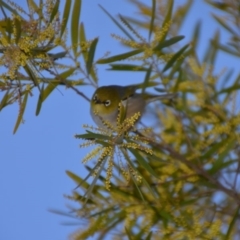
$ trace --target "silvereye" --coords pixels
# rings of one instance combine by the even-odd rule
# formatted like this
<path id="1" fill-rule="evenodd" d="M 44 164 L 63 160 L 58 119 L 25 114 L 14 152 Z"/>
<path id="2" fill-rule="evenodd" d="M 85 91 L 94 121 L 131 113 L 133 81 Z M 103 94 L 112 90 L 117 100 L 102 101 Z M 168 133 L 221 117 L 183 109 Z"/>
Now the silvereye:
<path id="1" fill-rule="evenodd" d="M 117 119 L 119 108 L 120 101 L 126 109 L 126 118 L 132 117 L 135 113 L 140 112 L 141 116 L 144 111 L 147 104 L 154 101 L 159 100 L 166 99 L 170 99 L 174 98 L 175 94 L 171 94 L 155 95 L 136 93 L 137 88 L 141 85 L 117 86 L 119 85 L 111 85 L 107 86 L 103 86 L 98 88 L 94 93 L 91 100 L 91 115 L 96 124 L 100 127 L 104 127 L 103 120 L 109 122 L 112 126 L 116 127 L 117 123 Z"/>

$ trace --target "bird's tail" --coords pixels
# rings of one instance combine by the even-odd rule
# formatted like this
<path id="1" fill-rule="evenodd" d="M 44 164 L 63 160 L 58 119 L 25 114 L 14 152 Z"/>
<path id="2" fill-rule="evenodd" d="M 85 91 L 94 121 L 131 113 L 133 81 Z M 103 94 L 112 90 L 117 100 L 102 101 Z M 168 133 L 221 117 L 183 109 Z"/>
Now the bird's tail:
<path id="1" fill-rule="evenodd" d="M 177 97 L 177 93 L 166 93 L 168 94 L 156 95 L 149 95 L 146 100 L 147 100 L 148 104 L 149 103 L 160 100 L 171 100 Z"/>

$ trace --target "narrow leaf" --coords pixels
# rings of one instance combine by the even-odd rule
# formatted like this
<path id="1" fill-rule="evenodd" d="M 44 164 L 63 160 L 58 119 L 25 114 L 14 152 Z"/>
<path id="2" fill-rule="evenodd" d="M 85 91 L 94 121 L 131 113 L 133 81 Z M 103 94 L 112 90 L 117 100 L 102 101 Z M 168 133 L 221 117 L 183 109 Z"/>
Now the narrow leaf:
<path id="1" fill-rule="evenodd" d="M 92 69 L 92 65 L 94 58 L 96 47 L 96 46 L 98 42 L 98 38 L 95 38 L 92 42 L 90 46 L 90 48 L 88 54 L 86 65 L 87 71 L 89 75 Z"/>
<path id="2" fill-rule="evenodd" d="M 107 15 L 119 28 L 121 31 L 122 29 L 122 31 L 129 39 L 134 40 L 134 39 L 121 25 L 112 17 L 110 13 L 99 4 L 99 6 Z"/>
<path id="3" fill-rule="evenodd" d="M 84 134 L 79 134 L 75 135 L 76 138 L 85 139 L 96 139 L 107 140 L 111 140 L 111 137 L 110 137 L 106 135 L 94 133 L 89 131 L 88 133 Z"/>
<path id="4" fill-rule="evenodd" d="M 7 90 L 4 96 L 1 100 L 0 105 L 0 112 L 7 104 L 8 99 L 12 96 L 12 92 L 10 93 L 9 94 L 9 90 Z"/>
<path id="5" fill-rule="evenodd" d="M 79 23 L 81 7 L 81 0 L 75 0 L 74 6 L 73 7 L 71 23 L 71 32 L 72 46 L 73 52 L 76 58 L 77 55 L 78 41 L 78 39 Z"/>
<path id="6" fill-rule="evenodd" d="M 42 93 L 44 90 L 44 84 L 42 84 L 42 87 L 41 87 L 39 95 L 38 100 L 37 106 L 35 114 L 37 116 L 40 112 L 42 104 Z"/>
<path id="7" fill-rule="evenodd" d="M 130 231 L 126 228 L 128 227 L 125 227 L 125 231 L 128 238 L 128 240 L 133 240 L 133 238 L 131 236 Z"/>
<path id="8" fill-rule="evenodd" d="M 84 25 L 82 22 L 80 25 L 80 44 L 83 56 L 85 63 L 87 62 L 87 57 L 88 55 L 86 47 L 86 39 Z"/>
<path id="9" fill-rule="evenodd" d="M 146 240 L 151 240 L 152 232 L 153 231 L 149 232 L 149 233 L 146 238 Z"/>
<path id="10" fill-rule="evenodd" d="M 9 5 L 3 1 L 1 0 L 0 1 L 0 5 L 5 8 L 7 9 L 15 15 L 17 16 L 21 16 L 19 14 L 14 8 L 10 7 L 10 5 Z"/>
<path id="11" fill-rule="evenodd" d="M 15 43 L 17 44 L 21 36 L 21 23 L 18 18 L 15 17 L 14 19 L 14 23 L 16 32 L 15 37 Z"/>
<path id="12" fill-rule="evenodd" d="M 42 96 L 41 100 L 42 98 L 42 104 L 43 102 L 43 101 L 47 100 L 46 99 L 50 94 L 58 85 L 58 83 L 49 83 L 45 89 L 44 90 L 43 92 L 42 90 Z M 37 116 L 39 113 L 38 111 Z"/>
<path id="13" fill-rule="evenodd" d="M 154 22 L 155 18 L 156 4 L 156 0 L 152 0 L 152 9 L 151 20 L 149 30 L 149 40 L 150 40 L 152 33 L 154 29 Z"/>
<path id="14" fill-rule="evenodd" d="M 163 49 L 164 48 L 168 47 L 180 41 L 186 37 L 181 35 L 179 36 L 177 36 L 172 38 L 159 43 L 153 50 L 155 51 L 159 51 Z"/>
<path id="15" fill-rule="evenodd" d="M 87 190 L 83 197 L 86 198 L 85 203 L 87 202 L 93 190 L 94 186 L 95 186 L 100 174 L 101 173 L 108 158 L 106 156 L 102 161 L 101 165 L 100 166 L 100 167 L 95 175 L 95 176 L 90 186 Z"/>
<path id="16" fill-rule="evenodd" d="M 38 80 L 34 73 L 31 69 L 31 68 L 28 64 L 24 66 L 24 68 L 26 72 L 29 76 L 33 82 L 35 86 L 37 86 L 40 91 Z"/>
<path id="17" fill-rule="evenodd" d="M 163 71 L 164 72 L 170 68 L 170 66 L 171 68 L 173 64 L 180 58 L 184 51 L 188 48 L 189 44 L 186 45 L 182 48 L 176 53 L 175 53 L 167 63 L 164 68 Z"/>
<path id="18" fill-rule="evenodd" d="M 201 21 L 199 21 L 195 24 L 197 25 L 195 26 L 192 38 L 191 44 L 193 49 L 196 49 L 197 48 L 200 37 L 201 25 Z"/>
<path id="19" fill-rule="evenodd" d="M 152 70 L 152 66 L 150 66 L 146 73 L 145 78 L 143 84 L 142 90 L 142 94 L 144 94 L 145 90 L 149 85 L 150 78 Z"/>
<path id="20" fill-rule="evenodd" d="M 81 184 L 83 188 L 84 187 L 86 190 L 89 186 L 89 183 L 88 183 L 82 179 L 82 178 L 75 174 L 70 171 L 67 170 L 66 173 L 70 178 L 78 184 L 82 183 Z"/>
<path id="21" fill-rule="evenodd" d="M 225 157 L 230 154 L 230 152 L 234 147 L 236 144 L 236 139 L 233 137 L 230 141 L 228 138 L 225 146 L 224 144 L 225 149 L 221 152 L 217 158 L 217 160 L 213 162 L 213 166 L 212 167 L 209 171 L 210 174 L 214 174 L 219 171 L 223 168 L 227 166 L 232 164 L 234 162 L 230 161 L 225 162 L 226 158 Z"/>
<path id="22" fill-rule="evenodd" d="M 70 68 L 70 69 L 64 72 L 59 75 L 60 81 L 49 81 L 47 86 L 44 90 L 42 87 L 42 89 L 39 96 L 36 112 L 36 116 L 38 116 L 40 112 L 42 103 L 43 103 L 50 94 L 61 82 L 61 81 L 64 82 L 66 78 L 70 76 L 75 70 L 75 68 Z"/>
<path id="23" fill-rule="evenodd" d="M 220 149 L 226 145 L 228 143 L 229 139 L 227 138 L 225 139 L 223 139 L 223 140 L 212 145 L 207 152 L 201 155 L 200 159 L 204 159 L 202 160 L 210 158 L 220 150 L 218 149 Z"/>
<path id="24" fill-rule="evenodd" d="M 229 240 L 231 235 L 231 233 L 235 224 L 239 218 L 240 212 L 240 206 L 238 206 L 234 215 L 229 225 L 227 233 L 224 238 L 225 240 Z"/>
<path id="25" fill-rule="evenodd" d="M 59 75 L 60 80 L 64 80 L 65 81 L 68 77 L 72 75 L 76 69 L 74 66 L 73 68 L 71 68 L 63 72 Z"/>
<path id="26" fill-rule="evenodd" d="M 20 110 L 18 116 L 13 132 L 13 134 L 15 134 L 23 118 L 23 116 L 25 109 L 28 97 L 29 91 L 26 90 L 24 96 L 23 100 L 20 106 Z"/>
<path id="27" fill-rule="evenodd" d="M 240 56 L 240 54 L 236 51 L 228 47 L 226 47 L 226 46 L 219 43 L 217 46 L 219 49 L 231 55 L 235 56 L 239 58 Z"/>
<path id="28" fill-rule="evenodd" d="M 136 158 L 136 159 L 143 168 L 144 169 L 147 171 L 153 176 L 157 178 L 159 178 L 158 174 L 154 171 L 147 161 L 138 153 L 139 152 L 133 149 L 129 149 L 129 150 Z"/>
<path id="29" fill-rule="evenodd" d="M 107 70 L 123 71 L 147 71 L 148 69 L 142 66 L 129 64 L 110 64 L 111 68 Z"/>
<path id="30" fill-rule="evenodd" d="M 68 0 L 64 2 L 66 3 L 65 4 L 63 16 L 61 27 L 60 36 L 62 36 L 64 34 L 67 24 L 69 17 L 69 15 L 71 7 L 72 0 Z"/>
<path id="31" fill-rule="evenodd" d="M 41 10 L 43 9 L 41 8 L 36 4 L 34 0 L 29 0 L 27 1 L 29 9 L 33 9 L 39 16 L 41 18 L 43 18 L 43 15 Z"/>
<path id="32" fill-rule="evenodd" d="M 129 52 L 117 55 L 107 58 L 98 60 L 97 63 L 100 64 L 110 63 L 113 62 L 123 60 L 130 57 L 138 54 L 144 51 L 142 50 L 144 49 L 137 49 L 139 50 L 134 50 Z"/>
<path id="33" fill-rule="evenodd" d="M 170 26 L 169 27 L 170 23 L 172 14 L 173 6 L 174 1 L 173 0 L 169 0 L 168 3 L 168 8 L 167 13 L 162 25 L 163 32 L 160 42 L 164 41 L 168 33 Z"/>
<path id="34" fill-rule="evenodd" d="M 214 14 L 212 14 L 213 18 L 225 29 L 233 35 L 235 36 L 239 35 L 227 24 L 225 19 L 221 18 Z"/>
<path id="35" fill-rule="evenodd" d="M 214 36 L 213 40 L 211 41 L 212 45 L 212 49 L 211 54 L 209 60 L 209 61 L 212 66 L 215 65 L 215 62 L 218 51 L 217 47 L 219 42 L 219 32 L 218 30 Z"/>
<path id="36" fill-rule="evenodd" d="M 58 11 L 60 0 L 56 0 L 55 4 L 52 10 L 52 12 L 50 18 L 50 24 L 52 22 L 58 12 Z"/>
<path id="37" fill-rule="evenodd" d="M 48 56 L 52 58 L 54 60 L 56 60 L 60 58 L 64 58 L 66 56 L 67 52 L 68 51 L 63 51 L 55 54 L 49 53 Z"/>

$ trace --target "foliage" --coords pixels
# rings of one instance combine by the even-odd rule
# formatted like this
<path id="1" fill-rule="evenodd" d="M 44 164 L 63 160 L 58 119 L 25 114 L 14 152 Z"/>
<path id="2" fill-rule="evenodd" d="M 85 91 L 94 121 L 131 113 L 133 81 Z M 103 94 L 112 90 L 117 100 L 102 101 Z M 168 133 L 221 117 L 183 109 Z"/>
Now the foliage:
<path id="1" fill-rule="evenodd" d="M 8 11 L 12 12 L 12 17 L 1 20 L 0 34 L 1 52 L 1 66 L 7 70 L 1 75 L 0 88 L 5 94 L 1 100 L 0 109 L 18 101 L 20 109 L 14 133 L 20 124 L 31 91 L 36 87 L 40 93 L 36 113 L 40 113 L 42 103 L 57 86 L 62 85 L 72 89 L 82 97 L 89 100 L 77 87 L 88 83 L 96 88 L 98 81 L 96 70 L 98 64 L 107 64 L 111 71 L 146 72 L 142 85 L 142 91 L 151 86 L 155 86 L 155 90 L 179 93 L 177 99 L 170 102 L 164 102 L 161 111 L 155 108 L 155 123 L 158 128 L 150 129 L 133 127 L 139 116 L 129 119 L 124 119 L 124 109 L 120 111 L 117 130 L 106 123 L 108 130 L 86 126 L 86 133 L 75 136 L 85 140 L 81 147 L 96 146 L 83 160 L 84 163 L 93 158 L 97 159 L 96 165 L 92 167 L 87 166 L 89 173 L 84 179 L 67 170 L 67 173 L 79 186 L 68 198 L 79 203 L 80 207 L 72 210 L 74 216 L 88 219 L 88 224 L 72 235 L 72 239 L 85 239 L 95 234 L 97 239 L 104 239 L 105 235 L 114 234 L 116 239 L 126 237 L 130 239 L 233 239 L 240 235 L 239 212 L 240 200 L 238 179 L 240 168 L 239 156 L 240 146 L 239 124 L 240 114 L 237 107 L 240 73 L 234 78 L 232 69 L 217 72 L 215 67 L 219 52 L 227 53 L 239 62 L 240 54 L 240 39 L 239 30 L 240 18 L 238 1 L 205 1 L 221 13 L 212 15 L 219 26 L 227 31 L 229 38 L 229 43 L 221 43 L 218 30 L 214 33 L 202 61 L 197 51 L 200 37 L 201 23 L 197 23 L 193 32 L 191 43 L 183 46 L 180 41 L 185 37 L 178 34 L 184 19 L 191 8 L 191 0 L 176 8 L 173 0 L 167 2 L 152 0 L 152 5 L 148 6 L 137 0 L 129 0 L 141 13 L 142 19 L 119 15 L 119 19 L 114 17 L 103 7 L 99 6 L 122 32 L 123 36 L 112 34 L 113 38 L 121 42 L 124 47 L 123 53 L 96 59 L 95 53 L 98 46 L 98 38 L 87 41 L 83 23 L 79 24 L 81 1 L 66 1 L 62 18 L 58 11 L 59 1 L 42 3 L 38 6 L 32 1 L 28 1 L 29 14 L 13 4 L 1 1 L 2 12 Z M 66 45 L 66 27 L 71 15 L 71 47 Z M 72 65 L 66 65 L 60 61 L 67 58 L 72 61 Z M 54 53 L 49 52 L 58 47 L 62 48 L 62 52 Z M 83 78 L 71 78 L 79 73 Z"/>

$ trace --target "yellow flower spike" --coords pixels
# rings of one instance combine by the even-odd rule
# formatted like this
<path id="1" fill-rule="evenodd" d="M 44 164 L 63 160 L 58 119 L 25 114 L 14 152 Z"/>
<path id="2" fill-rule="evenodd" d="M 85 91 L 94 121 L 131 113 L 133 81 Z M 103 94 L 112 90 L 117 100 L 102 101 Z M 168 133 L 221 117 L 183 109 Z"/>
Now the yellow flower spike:
<path id="1" fill-rule="evenodd" d="M 94 158 L 102 151 L 102 147 L 98 147 L 100 146 L 97 147 L 94 149 L 83 158 L 82 163 L 84 163 L 84 164 L 90 160 Z"/>
<path id="2" fill-rule="evenodd" d="M 111 183 L 110 179 L 111 179 L 113 172 L 113 166 L 114 166 L 113 162 L 113 158 L 114 152 L 112 151 L 110 156 L 109 157 L 108 161 L 107 174 L 105 184 L 106 182 L 106 188 L 109 192 L 110 191 Z"/>

